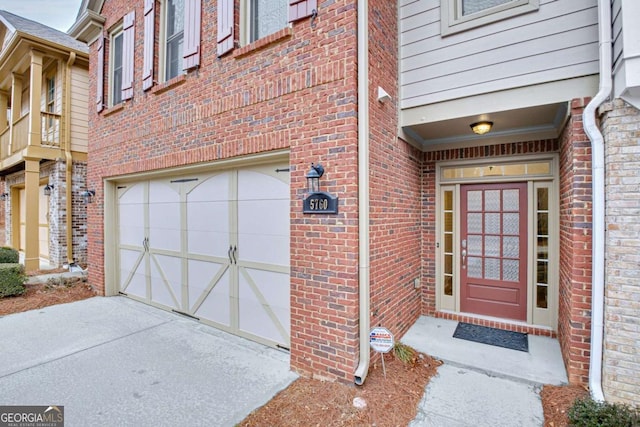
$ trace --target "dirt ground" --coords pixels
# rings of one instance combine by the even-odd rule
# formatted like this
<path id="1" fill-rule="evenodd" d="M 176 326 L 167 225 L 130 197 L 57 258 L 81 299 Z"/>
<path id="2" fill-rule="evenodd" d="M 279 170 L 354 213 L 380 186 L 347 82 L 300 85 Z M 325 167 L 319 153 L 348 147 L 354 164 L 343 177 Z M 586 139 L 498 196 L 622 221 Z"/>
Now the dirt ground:
<path id="1" fill-rule="evenodd" d="M 360 387 L 303 378 L 297 380 L 262 407 L 255 410 L 239 426 L 245 427 L 342 426 L 346 427 L 365 426 L 387 427 L 405 426 L 415 417 L 418 404 L 431 377 L 435 375 L 442 362 L 422 354 L 415 354 L 410 363 L 404 363 L 390 353 L 385 356 L 385 377 L 379 357 L 372 365 L 364 385 Z M 20 296 L 0 298 L 0 316 L 88 298 L 96 295 L 91 286 L 81 279 L 27 285 L 27 292 Z M 547 386 L 540 391 L 544 414 L 544 427 L 559 427 L 568 426 L 566 412 L 576 398 L 585 396 L 587 392 L 582 386 Z M 361 409 L 356 408 L 353 401 L 357 398 L 367 405 Z"/>

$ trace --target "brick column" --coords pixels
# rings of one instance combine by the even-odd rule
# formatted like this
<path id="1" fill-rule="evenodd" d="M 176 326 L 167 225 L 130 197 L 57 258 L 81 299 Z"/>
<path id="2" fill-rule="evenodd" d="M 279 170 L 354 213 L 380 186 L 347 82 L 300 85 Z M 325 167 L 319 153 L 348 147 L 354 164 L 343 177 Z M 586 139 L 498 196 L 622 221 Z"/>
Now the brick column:
<path id="1" fill-rule="evenodd" d="M 605 140 L 606 206 L 605 315 L 605 326 L 603 360 L 603 389 L 607 400 L 618 401 L 635 404 L 640 401 L 640 352 L 638 348 L 640 336 L 640 196 L 638 192 L 640 183 L 640 131 L 640 111 L 621 100 L 617 99 L 602 106 L 602 129 Z"/>
<path id="2" fill-rule="evenodd" d="M 570 118 L 561 138 L 560 149 L 560 240 L 558 336 L 569 380 L 573 384 L 587 384 L 589 369 L 591 314 L 591 279 L 592 227 L 591 144 L 583 129 L 582 113 L 590 99 L 576 99 L 572 101 Z"/>

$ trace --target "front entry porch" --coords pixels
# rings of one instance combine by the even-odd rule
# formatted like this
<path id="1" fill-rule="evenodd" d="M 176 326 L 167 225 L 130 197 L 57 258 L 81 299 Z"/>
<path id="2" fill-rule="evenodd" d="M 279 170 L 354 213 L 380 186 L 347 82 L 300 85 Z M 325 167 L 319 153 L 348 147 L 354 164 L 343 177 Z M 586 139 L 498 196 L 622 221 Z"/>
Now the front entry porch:
<path id="1" fill-rule="evenodd" d="M 453 338 L 458 321 L 425 316 L 421 316 L 403 337 L 401 341 L 419 351 L 439 359 L 448 364 L 469 368 L 494 376 L 514 379 L 538 385 L 550 384 L 555 385 L 567 384 L 568 380 L 558 340 L 549 337 L 539 336 L 528 334 L 529 346 L 528 352 L 515 350 Z"/>

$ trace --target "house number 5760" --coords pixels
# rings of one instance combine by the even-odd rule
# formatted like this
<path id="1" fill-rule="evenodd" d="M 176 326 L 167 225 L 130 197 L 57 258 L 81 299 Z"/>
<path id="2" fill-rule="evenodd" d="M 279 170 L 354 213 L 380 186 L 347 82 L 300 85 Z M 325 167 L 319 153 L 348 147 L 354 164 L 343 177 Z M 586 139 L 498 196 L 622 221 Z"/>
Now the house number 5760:
<path id="1" fill-rule="evenodd" d="M 311 199 L 310 201 L 309 199 L 310 206 L 309 206 L 311 210 L 326 210 L 328 207 L 328 199 Z"/>

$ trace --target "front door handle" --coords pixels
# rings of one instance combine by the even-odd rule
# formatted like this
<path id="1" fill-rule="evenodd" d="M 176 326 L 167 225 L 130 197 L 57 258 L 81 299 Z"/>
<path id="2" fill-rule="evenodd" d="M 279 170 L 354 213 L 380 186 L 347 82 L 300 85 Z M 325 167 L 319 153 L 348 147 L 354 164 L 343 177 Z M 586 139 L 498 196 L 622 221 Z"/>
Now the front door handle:
<path id="1" fill-rule="evenodd" d="M 466 259 L 467 253 L 466 249 L 462 249 L 461 253 L 462 259 L 462 268 L 465 269 L 466 267 Z"/>

